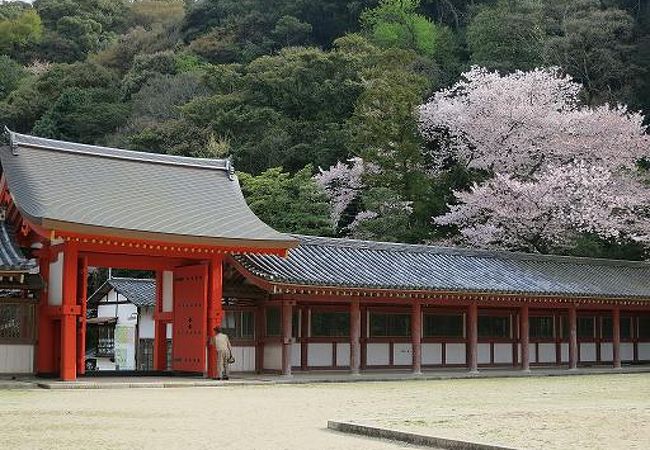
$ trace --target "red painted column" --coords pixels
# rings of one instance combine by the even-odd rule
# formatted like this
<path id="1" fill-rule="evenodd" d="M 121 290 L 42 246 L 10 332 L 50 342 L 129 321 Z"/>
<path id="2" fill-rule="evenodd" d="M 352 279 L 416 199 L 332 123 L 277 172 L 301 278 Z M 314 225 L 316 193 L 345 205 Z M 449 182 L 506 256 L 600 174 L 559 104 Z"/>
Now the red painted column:
<path id="1" fill-rule="evenodd" d="M 360 349 L 361 326 L 361 316 L 359 300 L 356 299 L 351 302 L 350 309 L 350 369 L 352 375 L 360 375 L 361 347 Z"/>
<path id="2" fill-rule="evenodd" d="M 574 304 L 570 307 L 568 316 L 569 320 L 569 369 L 573 370 L 577 369 L 578 350 L 577 333 L 577 314 L 576 305 Z"/>
<path id="3" fill-rule="evenodd" d="M 40 274 L 45 283 L 44 289 L 41 291 L 38 309 L 38 326 L 36 370 L 37 374 L 52 374 L 56 372 L 54 360 L 54 347 L 55 341 L 53 320 L 48 314 L 48 290 L 49 270 L 50 259 L 49 246 L 45 245 L 41 250 L 39 260 Z"/>
<path id="4" fill-rule="evenodd" d="M 421 344 L 422 324 L 421 303 L 417 300 L 412 304 L 411 321 L 412 353 L 412 360 L 413 374 L 418 375 L 422 374 L 421 368 L 422 358 L 422 348 Z"/>
<path id="5" fill-rule="evenodd" d="M 61 317 L 61 349 L 60 378 L 65 381 L 72 381 L 76 379 L 77 339 L 76 340 L 77 330 L 77 287 L 78 253 L 76 244 L 71 242 L 64 243 L 64 250 L 62 298 Z"/>
<path id="6" fill-rule="evenodd" d="M 154 336 L 154 346 L 153 350 L 154 354 L 153 363 L 154 370 L 159 371 L 163 371 L 167 369 L 167 322 L 160 319 L 160 314 L 163 310 L 163 298 L 162 294 L 163 286 L 163 280 L 162 271 L 156 271 L 156 299 L 154 319 L 155 319 Z"/>
<path id="7" fill-rule="evenodd" d="M 223 280 L 222 263 L 222 257 L 215 258 L 210 262 L 209 277 L 209 288 L 207 330 L 208 340 L 207 351 L 208 359 L 207 376 L 210 378 L 217 378 L 216 351 L 214 347 L 212 338 L 215 334 L 214 329 L 217 325 L 221 323 L 222 315 Z"/>
<path id="8" fill-rule="evenodd" d="M 282 373 L 284 377 L 292 377 L 291 369 L 292 361 L 292 303 L 288 301 L 284 301 L 282 304 Z"/>
<path id="9" fill-rule="evenodd" d="M 523 371 L 530 371 L 530 362 L 529 339 L 529 305 L 525 304 L 520 308 L 520 333 L 521 355 L 521 367 Z"/>
<path id="10" fill-rule="evenodd" d="M 78 303 L 80 307 L 80 314 L 78 318 L 77 341 L 77 375 L 85 375 L 85 369 L 86 337 L 87 291 L 87 258 L 83 257 L 78 259 L 78 266 L 77 295 Z"/>
<path id="11" fill-rule="evenodd" d="M 468 367 L 470 372 L 474 373 L 478 373 L 478 308 L 476 303 L 472 303 L 468 309 L 467 332 L 467 341 L 468 349 L 467 353 L 468 357 Z"/>
<path id="12" fill-rule="evenodd" d="M 612 320 L 613 328 L 612 339 L 613 361 L 613 366 L 616 370 L 621 368 L 620 340 L 620 309 L 617 305 L 612 312 Z"/>

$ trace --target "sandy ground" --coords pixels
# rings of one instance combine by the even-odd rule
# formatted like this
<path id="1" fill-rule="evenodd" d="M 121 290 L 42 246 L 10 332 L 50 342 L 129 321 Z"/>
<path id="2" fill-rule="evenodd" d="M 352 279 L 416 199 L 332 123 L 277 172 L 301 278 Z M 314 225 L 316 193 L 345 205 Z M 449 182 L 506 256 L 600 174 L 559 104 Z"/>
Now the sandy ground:
<path id="1" fill-rule="evenodd" d="M 0 390 L 0 448 L 148 448 L 305 449 L 387 449 L 407 448 L 397 444 L 334 433 L 325 429 L 327 419 L 350 420 L 440 436 L 452 437 L 524 448 L 565 449 L 611 449 L 650 448 L 650 374 L 534 378 L 387 382 L 371 383 L 148 389 L 58 391 L 36 390 L 26 391 Z"/>

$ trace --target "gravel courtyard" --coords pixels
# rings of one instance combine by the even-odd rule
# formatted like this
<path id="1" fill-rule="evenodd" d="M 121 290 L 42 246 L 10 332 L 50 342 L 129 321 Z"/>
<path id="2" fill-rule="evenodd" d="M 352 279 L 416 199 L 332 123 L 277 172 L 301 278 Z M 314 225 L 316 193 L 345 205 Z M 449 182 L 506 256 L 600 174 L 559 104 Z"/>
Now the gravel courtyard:
<path id="1" fill-rule="evenodd" d="M 0 448 L 171 448 L 282 449 L 388 449 L 406 448 L 397 444 L 334 433 L 325 429 L 327 419 L 349 420 L 430 434 L 522 448 L 551 449 L 613 449 L 650 448 L 650 374 L 645 374 L 526 378 L 298 385 L 244 386 L 194 388 L 51 391 L 46 390 L 0 391 Z"/>

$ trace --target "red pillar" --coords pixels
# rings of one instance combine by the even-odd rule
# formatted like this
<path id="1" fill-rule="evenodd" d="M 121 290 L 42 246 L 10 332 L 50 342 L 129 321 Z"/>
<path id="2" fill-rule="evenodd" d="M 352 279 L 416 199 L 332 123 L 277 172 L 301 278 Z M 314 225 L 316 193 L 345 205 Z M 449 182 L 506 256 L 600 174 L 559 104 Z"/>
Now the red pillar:
<path id="1" fill-rule="evenodd" d="M 43 245 L 39 259 L 39 265 L 42 278 L 45 282 L 45 287 L 41 292 L 38 310 L 38 327 L 37 350 L 37 360 L 36 362 L 38 374 L 52 374 L 56 372 L 54 357 L 54 345 L 55 341 L 53 320 L 48 314 L 48 290 L 50 255 L 49 250 L 49 246 Z"/>
<path id="2" fill-rule="evenodd" d="M 612 320 L 613 328 L 612 339 L 613 361 L 613 367 L 616 369 L 621 369 L 620 340 L 620 310 L 617 305 L 612 312 Z"/>
<path id="3" fill-rule="evenodd" d="M 520 315 L 520 333 L 521 355 L 521 367 L 523 371 L 530 371 L 530 364 L 529 341 L 529 306 L 525 304 L 521 306 Z"/>
<path id="4" fill-rule="evenodd" d="M 78 251 L 75 243 L 70 242 L 66 242 L 64 246 L 63 278 L 62 295 L 61 322 L 61 349 L 60 378 L 65 381 L 72 381 L 76 379 L 77 337 L 77 289 Z"/>
<path id="5" fill-rule="evenodd" d="M 86 332 L 87 294 L 87 258 L 83 257 L 78 259 L 78 268 L 77 293 L 78 303 L 80 307 L 80 314 L 78 318 L 77 341 L 77 375 L 85 375 Z"/>
<path id="6" fill-rule="evenodd" d="M 421 335 L 422 327 L 421 318 L 421 303 L 417 300 L 412 304 L 411 323 L 412 351 L 412 360 L 413 374 L 418 375 L 422 374 L 421 367 L 422 358 Z"/>
<path id="7" fill-rule="evenodd" d="M 167 322 L 161 319 L 161 314 L 163 311 L 163 298 L 162 294 L 163 286 L 163 280 L 162 271 L 156 271 L 156 296 L 155 313 L 154 317 L 155 321 L 154 334 L 154 353 L 153 364 L 154 370 L 163 371 L 167 369 Z"/>
<path id="8" fill-rule="evenodd" d="M 292 376 L 291 370 L 292 356 L 292 304 L 288 301 L 284 301 L 282 304 L 282 335 L 283 333 L 282 342 L 282 375 L 288 377 Z"/>
<path id="9" fill-rule="evenodd" d="M 574 304 L 570 307 L 568 316 L 569 320 L 569 369 L 573 370 L 577 369 L 578 352 L 577 331 L 577 316 L 576 305 Z"/>
<path id="10" fill-rule="evenodd" d="M 474 373 L 478 372 L 478 308 L 476 303 L 471 303 L 468 309 L 467 343 L 468 347 L 467 356 L 468 354 L 468 367 L 470 372 Z"/>
<path id="11" fill-rule="evenodd" d="M 222 281 L 223 277 L 222 266 L 222 258 L 218 257 L 213 259 L 210 263 L 209 274 L 209 288 L 207 330 L 207 334 L 209 338 L 207 348 L 208 361 L 207 374 L 209 378 L 217 378 L 216 351 L 214 347 L 212 338 L 215 334 L 214 329 L 217 325 L 221 323 L 222 313 L 222 300 L 223 294 Z"/>
<path id="12" fill-rule="evenodd" d="M 360 346 L 361 328 L 361 316 L 359 300 L 352 300 L 350 307 L 350 370 L 353 375 L 359 375 L 360 371 L 361 350 Z"/>

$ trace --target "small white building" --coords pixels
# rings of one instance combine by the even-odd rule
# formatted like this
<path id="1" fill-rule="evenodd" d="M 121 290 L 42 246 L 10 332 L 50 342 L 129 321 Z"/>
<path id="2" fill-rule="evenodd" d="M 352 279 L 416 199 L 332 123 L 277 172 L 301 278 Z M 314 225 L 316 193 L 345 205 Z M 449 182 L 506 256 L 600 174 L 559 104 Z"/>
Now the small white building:
<path id="1" fill-rule="evenodd" d="M 155 298 L 155 279 L 119 278 L 110 278 L 88 298 L 88 309 L 86 346 L 87 350 L 86 367 L 87 371 L 131 371 L 135 370 L 146 371 L 153 369 L 154 314 Z"/>

